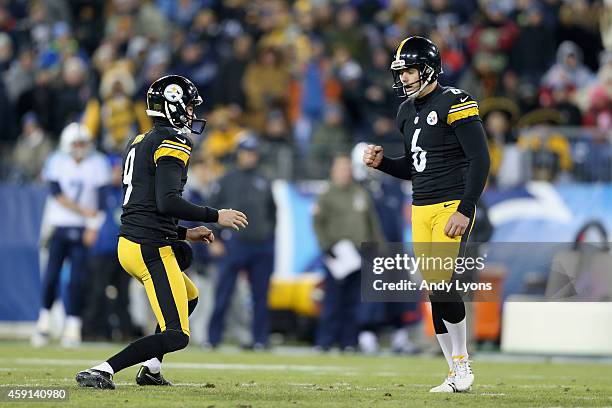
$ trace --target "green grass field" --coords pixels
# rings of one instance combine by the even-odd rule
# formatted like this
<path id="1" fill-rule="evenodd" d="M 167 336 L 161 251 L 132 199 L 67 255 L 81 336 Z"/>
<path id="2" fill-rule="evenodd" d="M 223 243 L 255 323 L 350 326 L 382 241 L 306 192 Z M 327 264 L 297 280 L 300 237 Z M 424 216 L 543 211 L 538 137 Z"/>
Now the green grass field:
<path id="1" fill-rule="evenodd" d="M 523 359 L 504 358 L 502 362 L 490 357 L 475 358 L 473 365 L 477 381 L 471 392 L 459 394 L 429 394 L 427 389 L 442 382 L 445 373 L 445 364 L 441 358 L 384 356 L 376 357 L 345 355 L 320 355 L 309 353 L 206 352 L 193 347 L 165 358 L 163 373 L 177 385 L 173 387 L 138 387 L 134 382 L 136 366 L 114 376 L 118 388 L 113 391 L 78 388 L 73 377 L 76 372 L 102 360 L 120 348 L 115 345 L 89 345 L 77 350 L 64 350 L 53 346 L 34 350 L 25 343 L 0 342 L 0 383 L 3 387 L 20 386 L 63 387 L 68 389 L 69 399 L 60 403 L 46 402 L 43 406 L 96 407 L 212 407 L 293 407 L 306 406 L 357 407 L 458 406 L 473 407 L 582 406 L 612 406 L 612 365 L 596 363 L 561 363 L 541 361 L 527 362 Z M 42 406 L 37 402 L 5 403 L 5 399 L 0 406 Z"/>

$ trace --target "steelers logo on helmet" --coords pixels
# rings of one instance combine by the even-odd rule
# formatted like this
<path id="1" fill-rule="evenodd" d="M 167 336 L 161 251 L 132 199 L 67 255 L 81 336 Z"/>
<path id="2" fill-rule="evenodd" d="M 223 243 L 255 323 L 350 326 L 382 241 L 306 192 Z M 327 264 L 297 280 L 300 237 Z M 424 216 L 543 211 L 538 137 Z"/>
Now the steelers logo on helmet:
<path id="1" fill-rule="evenodd" d="M 183 89 L 179 86 L 175 84 L 169 84 L 164 90 L 164 97 L 170 102 L 175 103 L 179 101 L 182 97 L 183 95 Z"/>

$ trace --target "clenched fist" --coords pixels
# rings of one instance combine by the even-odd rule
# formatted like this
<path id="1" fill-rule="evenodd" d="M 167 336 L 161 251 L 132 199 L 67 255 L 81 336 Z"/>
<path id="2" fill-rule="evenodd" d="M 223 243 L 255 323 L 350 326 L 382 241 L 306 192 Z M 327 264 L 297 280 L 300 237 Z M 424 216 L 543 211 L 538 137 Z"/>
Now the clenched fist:
<path id="1" fill-rule="evenodd" d="M 202 242 L 206 244 L 209 244 L 213 242 L 215 238 L 213 232 L 205 226 L 199 226 L 194 228 L 188 229 L 186 233 L 186 239 L 191 242 Z"/>
<path id="2" fill-rule="evenodd" d="M 369 167 L 376 168 L 381 164 L 383 157 L 383 147 L 376 145 L 368 145 L 364 151 L 363 160 L 364 164 Z"/>
<path id="3" fill-rule="evenodd" d="M 445 234 L 450 238 L 454 238 L 458 236 L 463 236 L 467 229 L 469 225 L 470 219 L 464 215 L 458 212 L 454 212 L 449 219 L 444 229 Z"/>
<path id="4" fill-rule="evenodd" d="M 225 227 L 230 227 L 238 231 L 241 228 L 245 228 L 248 224 L 247 218 L 245 214 L 239 211 L 230 209 L 221 209 L 219 211 L 218 224 Z"/>

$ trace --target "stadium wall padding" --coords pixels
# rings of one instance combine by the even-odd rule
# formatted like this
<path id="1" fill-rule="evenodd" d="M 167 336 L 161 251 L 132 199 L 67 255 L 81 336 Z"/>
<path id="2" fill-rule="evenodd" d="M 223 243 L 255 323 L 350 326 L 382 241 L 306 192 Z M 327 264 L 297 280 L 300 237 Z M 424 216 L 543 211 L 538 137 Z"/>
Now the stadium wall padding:
<path id="1" fill-rule="evenodd" d="M 36 319 L 40 303 L 39 240 L 41 223 L 47 192 L 46 188 L 39 186 L 28 186 L 0 184 L 0 321 L 27 321 Z"/>

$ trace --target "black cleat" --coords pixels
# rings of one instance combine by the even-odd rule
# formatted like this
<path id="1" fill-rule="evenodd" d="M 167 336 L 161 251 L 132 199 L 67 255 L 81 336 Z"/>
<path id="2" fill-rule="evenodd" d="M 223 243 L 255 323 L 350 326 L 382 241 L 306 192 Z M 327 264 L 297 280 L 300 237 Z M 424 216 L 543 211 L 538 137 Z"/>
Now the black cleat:
<path id="1" fill-rule="evenodd" d="M 89 387 L 101 389 L 115 389 L 115 385 L 112 379 L 112 374 L 107 372 L 95 369 L 88 369 L 77 373 L 76 378 L 77 383 L 82 387 Z"/>
<path id="2" fill-rule="evenodd" d="M 136 383 L 141 386 L 153 385 L 156 386 L 172 386 L 173 384 L 164 378 L 161 374 L 161 372 L 157 373 L 151 373 L 148 367 L 144 366 L 141 366 L 137 374 L 136 379 Z"/>

